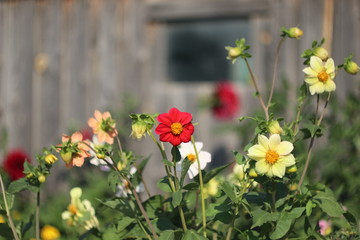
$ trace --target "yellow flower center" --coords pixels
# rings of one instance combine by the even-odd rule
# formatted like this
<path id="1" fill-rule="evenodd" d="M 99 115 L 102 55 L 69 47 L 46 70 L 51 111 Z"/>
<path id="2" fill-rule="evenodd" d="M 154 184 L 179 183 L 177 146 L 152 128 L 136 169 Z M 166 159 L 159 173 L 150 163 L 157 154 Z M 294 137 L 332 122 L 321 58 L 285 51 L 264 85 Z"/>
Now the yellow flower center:
<path id="1" fill-rule="evenodd" d="M 317 77 L 318 77 L 319 81 L 323 82 L 324 83 L 328 80 L 329 76 L 324 70 L 323 72 L 319 73 Z"/>
<path id="2" fill-rule="evenodd" d="M 187 155 L 188 160 L 192 163 L 194 163 L 196 159 L 196 156 L 194 154 L 191 154 Z"/>
<path id="3" fill-rule="evenodd" d="M 271 150 L 267 150 L 269 151 L 267 152 L 265 158 L 267 163 L 271 164 L 272 165 L 277 162 L 279 158 L 279 154 L 275 151 Z"/>
<path id="4" fill-rule="evenodd" d="M 172 123 L 171 126 L 171 130 L 174 135 L 178 135 L 181 134 L 181 133 L 183 130 L 182 124 L 178 122 L 174 123 Z"/>
<path id="5" fill-rule="evenodd" d="M 74 204 L 70 204 L 68 207 L 69 212 L 74 215 L 76 215 L 77 211 L 77 209 L 75 205 Z"/>

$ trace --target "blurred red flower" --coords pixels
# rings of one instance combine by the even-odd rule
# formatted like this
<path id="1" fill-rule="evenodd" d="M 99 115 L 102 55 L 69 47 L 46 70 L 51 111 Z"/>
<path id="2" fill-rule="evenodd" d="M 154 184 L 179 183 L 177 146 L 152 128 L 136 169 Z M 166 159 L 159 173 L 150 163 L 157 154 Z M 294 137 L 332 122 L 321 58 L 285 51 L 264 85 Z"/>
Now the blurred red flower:
<path id="1" fill-rule="evenodd" d="M 160 141 L 166 142 L 170 142 L 173 146 L 177 146 L 184 142 L 189 142 L 194 131 L 194 127 L 192 123 L 191 124 L 192 119 L 192 115 L 187 112 L 181 112 L 176 108 L 171 108 L 168 113 L 163 113 L 158 116 L 157 120 L 161 123 L 156 127 L 155 132 L 160 135 Z"/>
<path id="2" fill-rule="evenodd" d="M 9 175 L 12 181 L 16 180 L 25 176 L 23 172 L 24 168 L 23 165 L 25 161 L 30 162 L 32 162 L 30 158 L 24 150 L 20 149 L 13 149 L 9 151 L 5 157 L 4 161 L 3 166 L 4 171 Z"/>
<path id="3" fill-rule="evenodd" d="M 82 137 L 83 135 L 83 140 L 88 140 L 92 141 L 93 136 L 93 132 L 91 128 L 87 127 L 85 129 L 84 127 L 81 131 Z"/>
<path id="4" fill-rule="evenodd" d="M 240 105 L 240 100 L 237 94 L 236 93 L 235 88 L 231 82 L 224 81 L 217 84 L 216 87 L 215 91 L 213 95 L 213 100 L 212 111 L 216 118 L 224 120 L 233 118 L 237 113 L 238 113 Z"/>

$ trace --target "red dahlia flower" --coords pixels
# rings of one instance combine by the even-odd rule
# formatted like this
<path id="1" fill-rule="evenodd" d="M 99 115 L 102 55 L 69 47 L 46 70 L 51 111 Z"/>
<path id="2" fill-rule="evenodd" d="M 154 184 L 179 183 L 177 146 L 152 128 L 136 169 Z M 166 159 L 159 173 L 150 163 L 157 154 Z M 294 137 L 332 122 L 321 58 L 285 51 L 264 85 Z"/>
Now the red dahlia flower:
<path id="1" fill-rule="evenodd" d="M 240 102 L 233 85 L 229 82 L 222 82 L 217 85 L 217 86 L 214 93 L 214 104 L 212 107 L 213 114 L 219 119 L 228 119 L 232 118 L 238 113 Z"/>
<path id="2" fill-rule="evenodd" d="M 5 172 L 9 175 L 12 181 L 14 181 L 25 176 L 24 172 L 23 174 L 24 169 L 23 165 L 25 161 L 30 162 L 32 162 L 31 161 L 28 155 L 21 149 L 14 149 L 10 151 L 9 151 L 5 157 L 4 162 L 3 168 Z"/>
<path id="3" fill-rule="evenodd" d="M 168 113 L 163 113 L 158 116 L 156 120 L 161 123 L 156 127 L 155 132 L 160 135 L 160 141 L 166 142 L 170 142 L 173 146 L 177 146 L 184 142 L 189 142 L 194 131 L 194 127 L 191 122 L 192 118 L 192 114 L 185 112 L 181 112 L 176 108 L 171 108 Z"/>

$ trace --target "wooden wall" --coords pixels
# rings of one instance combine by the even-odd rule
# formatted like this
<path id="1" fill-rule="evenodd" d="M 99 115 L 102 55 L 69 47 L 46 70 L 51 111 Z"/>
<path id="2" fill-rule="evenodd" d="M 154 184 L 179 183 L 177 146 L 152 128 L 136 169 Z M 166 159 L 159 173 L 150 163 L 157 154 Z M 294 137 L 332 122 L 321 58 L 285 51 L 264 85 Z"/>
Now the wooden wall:
<path id="1" fill-rule="evenodd" d="M 292 84 L 292 89 L 300 85 L 303 80 L 301 52 L 310 47 L 313 40 L 320 40 L 323 35 L 324 17 L 324 4 L 330 0 L 268 0 L 178 1 L 113 0 L 58 0 L 24 1 L 0 1 L 0 125 L 8 129 L 8 147 L 21 147 L 32 153 L 37 153 L 45 146 L 59 142 L 60 136 L 71 127 L 83 127 L 95 108 L 121 110 L 129 99 L 134 96 L 140 104 L 138 110 L 151 113 L 167 111 L 169 107 L 176 106 L 185 111 L 194 112 L 194 118 L 200 122 L 197 139 L 209 141 L 209 148 L 214 149 L 218 142 L 229 142 L 230 148 L 237 147 L 238 142 L 234 141 L 234 136 L 228 136 L 213 140 L 211 131 L 217 123 L 208 112 L 197 112 L 197 96 L 209 94 L 212 90 L 212 84 L 198 83 L 183 85 L 173 83 L 163 75 L 164 65 L 163 50 L 166 45 L 166 23 L 171 18 L 199 17 L 226 16 L 215 13 L 220 9 L 222 14 L 247 15 L 251 21 L 254 58 L 254 70 L 259 79 L 269 82 L 272 71 L 273 56 L 279 37 L 279 27 L 299 26 L 305 31 L 301 41 L 292 40 L 286 41 L 281 52 L 280 61 L 283 70 L 278 72 L 279 77 L 287 77 Z M 354 53 L 356 61 L 360 62 L 360 27 L 360 3 L 356 0 L 334 1 L 332 44 L 334 61 L 341 61 L 350 53 Z M 252 85 L 239 85 L 238 89 L 242 96 L 244 114 L 259 105 L 253 97 Z M 337 94 L 342 97 L 355 86 L 359 78 L 340 73 L 337 79 Z M 192 7 L 196 4 L 206 6 L 206 8 Z M 142 148 L 136 142 L 135 147 Z M 236 7 L 225 7 L 229 4 Z"/>

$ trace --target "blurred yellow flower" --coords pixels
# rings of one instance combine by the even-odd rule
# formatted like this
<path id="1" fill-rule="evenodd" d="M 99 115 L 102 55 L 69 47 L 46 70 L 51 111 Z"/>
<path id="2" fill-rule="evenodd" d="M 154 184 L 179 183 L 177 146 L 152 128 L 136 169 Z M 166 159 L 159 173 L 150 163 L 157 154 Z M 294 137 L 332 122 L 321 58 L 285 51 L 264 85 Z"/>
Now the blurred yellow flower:
<path id="1" fill-rule="evenodd" d="M 50 225 L 45 225 L 41 230 L 41 239 L 44 240 L 56 240 L 60 238 L 60 232 L 57 228 Z"/>
<path id="2" fill-rule="evenodd" d="M 285 174 L 285 168 L 295 165 L 295 158 L 291 153 L 294 147 L 292 143 L 287 141 L 281 141 L 280 134 L 272 134 L 269 139 L 263 135 L 258 135 L 258 144 L 255 145 L 249 148 L 248 152 L 248 156 L 253 160 L 257 161 L 255 165 L 255 170 L 260 174 L 264 174 L 269 177 L 278 176 L 276 177 L 282 178 Z"/>
<path id="3" fill-rule="evenodd" d="M 6 223 L 5 219 L 1 214 L 0 217 L 0 223 Z"/>
<path id="4" fill-rule="evenodd" d="M 336 88 L 335 82 L 333 80 L 335 76 L 335 65 L 333 60 L 334 59 L 330 58 L 324 63 L 319 57 L 313 56 L 310 59 L 310 66 L 302 70 L 306 74 L 305 81 L 309 86 L 309 90 L 311 95 L 324 93 L 324 91 L 329 92 L 334 91 Z"/>
<path id="5" fill-rule="evenodd" d="M 204 194 L 205 198 L 207 198 L 211 196 L 215 196 L 218 192 L 219 186 L 220 183 L 218 179 L 214 178 L 212 178 L 204 187 Z"/>

